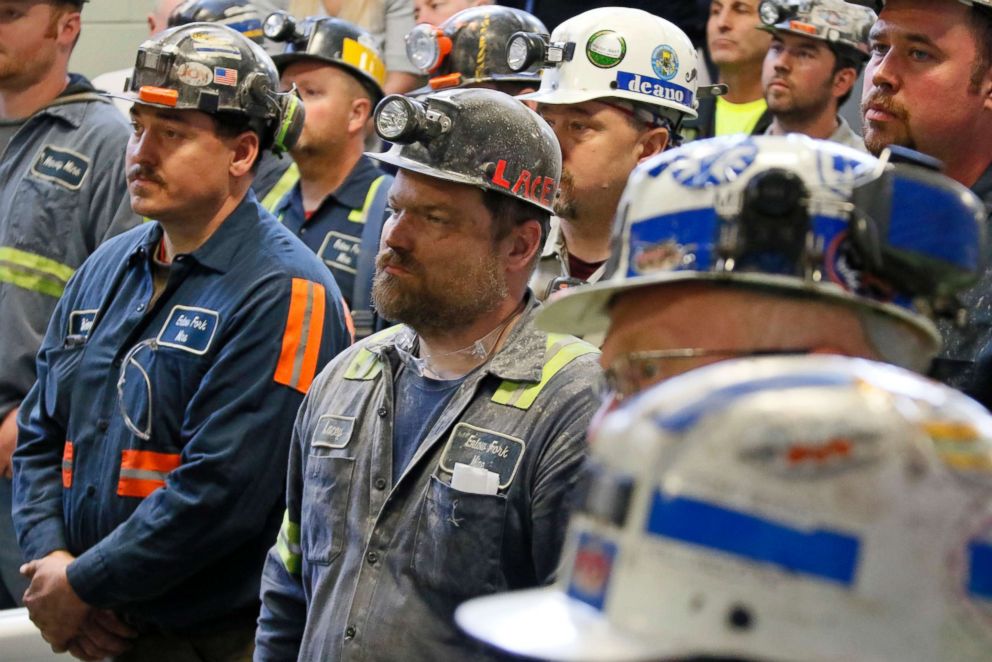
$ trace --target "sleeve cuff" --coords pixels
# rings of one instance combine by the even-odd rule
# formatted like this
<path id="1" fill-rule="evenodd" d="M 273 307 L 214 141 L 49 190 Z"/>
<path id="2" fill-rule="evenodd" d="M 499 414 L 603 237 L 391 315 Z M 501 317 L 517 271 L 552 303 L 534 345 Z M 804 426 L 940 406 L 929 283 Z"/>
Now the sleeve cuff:
<path id="1" fill-rule="evenodd" d="M 28 560 L 40 559 L 55 551 L 67 549 L 64 532 L 63 523 L 60 518 L 51 518 L 39 522 L 29 530 L 23 542 L 24 557 Z"/>
<path id="2" fill-rule="evenodd" d="M 100 547 L 98 544 L 74 560 L 67 568 L 67 575 L 69 583 L 80 598 L 88 604 L 101 608 L 112 607 L 106 601 L 107 590 L 106 584 L 110 577 L 109 569 L 100 551 Z"/>

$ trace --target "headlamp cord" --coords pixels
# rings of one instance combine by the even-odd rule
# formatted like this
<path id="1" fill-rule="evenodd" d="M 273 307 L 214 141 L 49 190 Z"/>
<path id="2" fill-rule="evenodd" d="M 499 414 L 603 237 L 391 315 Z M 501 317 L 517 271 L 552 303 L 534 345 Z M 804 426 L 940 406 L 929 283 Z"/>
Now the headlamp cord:
<path id="1" fill-rule="evenodd" d="M 430 365 L 432 359 L 436 359 L 462 354 L 481 359 L 480 365 L 490 359 L 504 333 L 512 321 L 522 313 L 527 301 L 523 299 L 516 308 L 494 328 L 481 337 L 464 347 L 447 352 L 431 355 L 423 352 L 423 346 L 421 342 L 421 360 L 427 370 L 436 375 L 438 374 Z M 491 338 L 495 338 L 492 343 L 487 349 L 486 345 Z"/>

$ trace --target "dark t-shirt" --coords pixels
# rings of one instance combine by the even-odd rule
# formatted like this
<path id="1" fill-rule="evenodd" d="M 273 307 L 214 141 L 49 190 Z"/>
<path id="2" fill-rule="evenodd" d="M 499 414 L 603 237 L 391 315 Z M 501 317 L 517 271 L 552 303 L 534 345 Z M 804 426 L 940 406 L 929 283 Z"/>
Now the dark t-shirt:
<path id="1" fill-rule="evenodd" d="M 395 383 L 395 411 L 393 431 L 393 482 L 395 483 L 413 458 L 418 448 L 449 401 L 466 377 L 453 380 L 437 380 L 422 376 L 408 366 L 403 366 Z"/>

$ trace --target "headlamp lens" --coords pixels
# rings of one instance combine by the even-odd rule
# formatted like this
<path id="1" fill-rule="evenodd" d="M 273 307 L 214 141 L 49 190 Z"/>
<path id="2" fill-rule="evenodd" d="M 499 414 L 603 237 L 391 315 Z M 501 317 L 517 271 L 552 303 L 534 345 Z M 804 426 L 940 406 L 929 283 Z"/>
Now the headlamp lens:
<path id="1" fill-rule="evenodd" d="M 774 0 L 763 0 L 759 6 L 759 16 L 761 21 L 766 25 L 770 26 L 776 24 L 780 19 L 780 8 L 778 3 Z"/>
<path id="2" fill-rule="evenodd" d="M 274 41 L 284 41 L 293 30 L 294 22 L 291 16 L 287 13 L 283 11 L 277 11 L 267 16 L 263 24 L 263 33 L 265 37 Z"/>
<path id="3" fill-rule="evenodd" d="M 440 60 L 440 48 L 437 35 L 437 29 L 433 26 L 426 24 L 422 24 L 415 27 L 406 37 L 406 51 L 409 60 L 417 69 L 424 73 L 429 73 L 436 67 Z"/>
<path id="4" fill-rule="evenodd" d="M 413 122 L 413 112 L 406 100 L 402 98 L 395 98 L 384 103 L 378 111 L 376 118 L 376 130 L 384 140 L 395 140 L 404 134 Z"/>
<path id="5" fill-rule="evenodd" d="M 506 59 L 508 67 L 515 72 L 521 71 L 529 65 L 528 58 L 529 52 L 527 40 L 524 35 L 517 34 L 512 37 L 508 46 Z"/>

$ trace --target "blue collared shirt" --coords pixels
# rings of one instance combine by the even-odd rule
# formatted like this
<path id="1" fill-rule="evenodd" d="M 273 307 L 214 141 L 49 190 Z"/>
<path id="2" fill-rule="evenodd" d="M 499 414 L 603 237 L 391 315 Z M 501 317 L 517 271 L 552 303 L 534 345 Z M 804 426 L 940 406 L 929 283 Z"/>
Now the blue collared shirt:
<path id="1" fill-rule="evenodd" d="M 313 254 L 259 206 L 251 193 L 195 252 L 176 256 L 165 289 L 155 302 L 150 258 L 163 236 L 159 223 L 147 223 L 107 242 L 75 274 L 55 312 L 37 360 L 38 381 L 23 402 L 15 464 L 14 518 L 22 551 L 30 560 L 64 548 L 78 557 L 67 570 L 72 587 L 90 605 L 117 610 L 135 623 L 180 632 L 204 629 L 256 609 L 262 562 L 280 524 L 291 430 L 295 414 L 315 373 L 349 343 L 339 289 Z"/>

